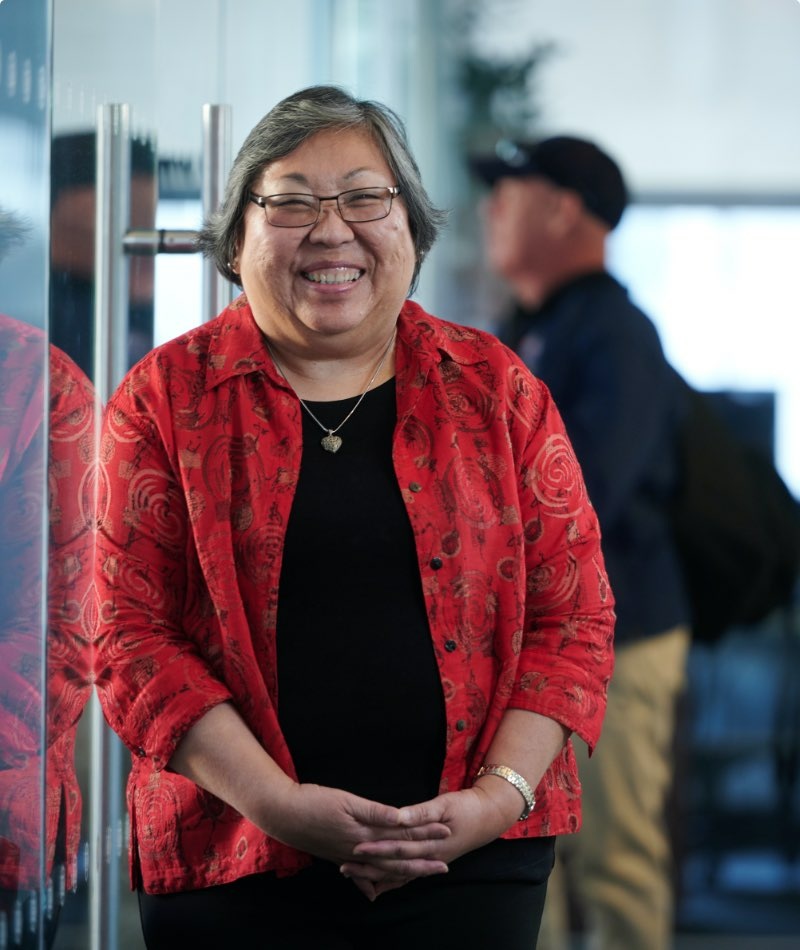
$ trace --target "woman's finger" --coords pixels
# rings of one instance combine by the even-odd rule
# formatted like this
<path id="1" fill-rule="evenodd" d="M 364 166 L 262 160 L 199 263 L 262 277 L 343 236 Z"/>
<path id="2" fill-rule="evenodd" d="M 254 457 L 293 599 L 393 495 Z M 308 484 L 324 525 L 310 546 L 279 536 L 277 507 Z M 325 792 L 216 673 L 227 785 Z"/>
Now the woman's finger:
<path id="1" fill-rule="evenodd" d="M 443 795 L 429 801 L 401 808 L 398 814 L 398 824 L 408 827 L 421 826 L 433 823 L 440 823 L 444 821 L 446 812 L 446 806 Z"/>
<path id="2" fill-rule="evenodd" d="M 374 901 L 378 895 L 379 891 L 374 882 L 362 877 L 351 877 L 352 882 L 370 901 Z"/>
<path id="3" fill-rule="evenodd" d="M 356 845 L 353 850 L 354 857 L 391 859 L 396 860 L 423 859 L 441 861 L 441 840 L 435 840 L 428 839 L 417 841 L 409 841 L 384 839 L 384 840 L 365 841 Z"/>
<path id="4" fill-rule="evenodd" d="M 452 833 L 451 828 L 447 825 L 439 822 L 435 822 L 422 825 L 409 827 L 402 827 L 397 829 L 396 837 L 402 839 L 410 841 L 435 840 L 441 840 L 449 837 Z"/>
<path id="5" fill-rule="evenodd" d="M 446 863 L 442 861 L 417 858 L 388 859 L 384 858 L 377 858 L 366 863 L 351 861 L 346 862 L 340 866 L 340 871 L 345 877 L 376 882 L 398 879 L 410 880 L 415 878 L 447 873 L 449 869 Z"/>
<path id="6" fill-rule="evenodd" d="M 408 883 L 412 879 L 406 878 L 386 878 L 380 881 L 374 882 L 362 877 L 351 877 L 352 883 L 371 901 L 373 901 L 382 894 L 392 890 L 399 889 Z"/>

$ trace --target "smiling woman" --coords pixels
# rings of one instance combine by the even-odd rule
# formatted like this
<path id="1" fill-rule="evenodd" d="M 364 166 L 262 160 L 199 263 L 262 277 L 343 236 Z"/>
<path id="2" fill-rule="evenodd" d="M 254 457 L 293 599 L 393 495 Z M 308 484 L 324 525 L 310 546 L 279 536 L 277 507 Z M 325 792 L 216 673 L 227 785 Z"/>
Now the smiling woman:
<path id="1" fill-rule="evenodd" d="M 570 731 L 592 746 L 598 738 L 612 662 L 613 601 L 605 578 L 597 524 L 560 417 L 547 391 L 497 338 L 438 319 L 407 299 L 444 218 L 426 194 L 399 119 L 385 107 L 330 87 L 311 87 L 277 104 L 248 136 L 232 168 L 223 205 L 201 232 L 202 248 L 244 292 L 220 317 L 153 351 L 128 374 L 106 409 L 96 570 L 100 622 L 96 679 L 106 718 L 134 753 L 129 790 L 132 869 L 148 948 L 243 946 L 401 950 L 490 946 L 500 937 L 506 950 L 534 947 L 557 834 L 578 830 L 580 807 Z M 554 458 L 571 490 L 569 518 L 544 500 L 541 482 Z"/>
<path id="2" fill-rule="evenodd" d="M 298 395 L 310 398 L 342 398 L 358 394 L 385 347 L 411 283 L 416 264 L 415 251 L 403 196 L 394 201 L 395 176 L 374 138 L 361 129 L 339 128 L 316 132 L 286 156 L 271 161 L 256 177 L 254 192 L 269 197 L 247 203 L 232 268 L 239 276 L 257 323 L 270 342 Z M 376 378 L 377 385 L 394 375 L 392 364 L 387 360 L 384 379 Z M 329 200 L 317 198 L 319 194 L 335 196 Z"/>

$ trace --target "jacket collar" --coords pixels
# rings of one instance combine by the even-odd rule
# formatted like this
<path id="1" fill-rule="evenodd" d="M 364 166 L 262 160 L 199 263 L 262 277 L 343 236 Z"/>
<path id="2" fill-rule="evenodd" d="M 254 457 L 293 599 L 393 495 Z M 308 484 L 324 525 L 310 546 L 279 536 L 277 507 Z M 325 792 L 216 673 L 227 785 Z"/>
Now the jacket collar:
<path id="1" fill-rule="evenodd" d="M 213 321 L 207 325 L 210 336 L 207 346 L 206 391 L 212 390 L 232 377 L 262 371 L 280 383 L 281 379 L 276 373 L 266 345 L 265 339 L 254 318 L 246 298 L 243 293 L 235 300 Z"/>
<path id="2" fill-rule="evenodd" d="M 484 346 L 485 335 L 472 328 L 442 320 L 429 314 L 416 302 L 407 300 L 402 308 L 398 323 L 398 337 L 419 359 L 438 364 L 444 361 L 451 361 L 459 364 L 468 365 L 486 361 Z"/>
<path id="3" fill-rule="evenodd" d="M 286 385 L 275 369 L 263 335 L 257 324 L 244 293 L 206 327 L 210 337 L 207 346 L 206 392 L 235 376 L 262 371 L 274 382 L 282 387 Z M 471 328 L 443 321 L 429 314 L 416 302 L 407 300 L 402 307 L 398 320 L 398 340 L 403 344 L 409 359 L 415 359 L 426 364 L 439 364 L 446 359 L 465 366 L 484 361 L 486 356 L 476 344 L 482 335 Z"/>

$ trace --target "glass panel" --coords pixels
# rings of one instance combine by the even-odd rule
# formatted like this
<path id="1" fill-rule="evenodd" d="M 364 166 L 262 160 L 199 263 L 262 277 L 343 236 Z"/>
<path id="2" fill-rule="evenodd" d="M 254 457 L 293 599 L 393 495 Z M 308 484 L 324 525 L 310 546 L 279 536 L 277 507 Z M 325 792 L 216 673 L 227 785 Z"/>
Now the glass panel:
<path id="1" fill-rule="evenodd" d="M 131 107 L 131 228 L 195 229 L 201 224 L 200 187 L 203 103 L 232 103 L 234 152 L 254 123 L 281 97 L 309 83 L 351 79 L 347 64 L 338 55 L 339 41 L 356 43 L 360 51 L 355 77 L 361 92 L 385 99 L 408 118 L 412 136 L 425 145 L 430 166 L 437 151 L 429 131 L 435 124 L 422 106 L 427 97 L 435 30 L 426 30 L 426 70 L 408 65 L 409 47 L 397 47 L 395 38 L 422 23 L 427 4 L 406 4 L 403 12 L 377 15 L 368 2 L 338 4 L 338 0 L 304 0 L 288 7 L 259 0 L 207 0 L 199 17 L 197 0 L 57 0 L 53 14 L 52 274 L 51 287 L 52 338 L 92 378 L 100 346 L 95 336 L 94 313 L 98 284 L 95 258 L 95 185 L 97 109 L 102 104 L 127 103 Z M 90 865 L 80 864 L 73 912 L 60 928 L 55 949 L 132 950 L 143 947 L 136 903 L 128 887 L 124 787 L 130 758 L 107 729 L 98 740 L 99 712 L 94 699 L 79 725 L 77 772 L 93 827 L 81 827 L 80 856 L 91 841 L 95 850 Z M 195 326 L 201 319 L 201 267 L 198 257 L 162 257 L 128 256 L 128 364 L 136 360 L 152 345 Z M 277 8 L 288 20 L 280 44 L 269 43 Z M 385 50 L 384 67 L 373 75 L 369 50 Z M 153 306 L 155 270 L 157 303 Z"/>
<path id="2" fill-rule="evenodd" d="M 95 256 L 95 215 L 102 216 L 95 180 L 103 155 L 97 140 L 99 108 L 126 102 L 130 117 L 130 142 L 123 147 L 130 160 L 129 217 L 120 228 L 153 228 L 155 220 L 156 184 L 154 64 L 158 3 L 154 0 L 141 0 L 134 5 L 122 0 L 59 0 L 53 8 L 53 32 L 51 272 L 50 287 L 51 339 L 91 379 L 101 379 L 96 369 L 107 363 L 102 338 L 95 338 L 95 304 L 107 282 L 99 281 Z M 84 821 L 71 829 L 70 845 L 80 858 L 71 910 L 60 923 L 55 950 L 114 950 L 118 947 L 134 950 L 142 946 L 136 901 L 128 886 L 126 845 L 127 831 L 124 791 L 130 756 L 104 724 L 95 696 L 79 724 L 75 759 L 78 785 L 84 802 Z M 122 346 L 127 367 L 152 347 L 154 258 L 139 256 L 117 260 L 127 334 Z M 91 626 L 92 611 L 101 608 L 87 599 L 69 613 L 76 642 Z M 74 502 L 79 516 L 84 499 L 91 503 L 92 480 L 86 472 L 84 491 Z M 112 389 L 120 380 L 109 380 Z"/>
<path id="3" fill-rule="evenodd" d="M 48 7 L 46 0 L 10 0 L 0 5 L 0 302 L 0 626 L 0 947 L 43 946 L 45 929 L 52 930 L 63 895 L 65 871 L 59 846 L 56 869 L 54 852 L 66 825 L 57 781 L 47 786 L 47 835 L 45 831 L 45 759 L 52 760 L 56 747 L 45 748 L 45 612 L 42 605 L 46 565 L 47 423 L 45 413 L 47 386 L 46 294 L 48 222 L 48 115 L 47 111 Z M 45 882 L 52 870 L 57 883 L 48 890 Z"/>

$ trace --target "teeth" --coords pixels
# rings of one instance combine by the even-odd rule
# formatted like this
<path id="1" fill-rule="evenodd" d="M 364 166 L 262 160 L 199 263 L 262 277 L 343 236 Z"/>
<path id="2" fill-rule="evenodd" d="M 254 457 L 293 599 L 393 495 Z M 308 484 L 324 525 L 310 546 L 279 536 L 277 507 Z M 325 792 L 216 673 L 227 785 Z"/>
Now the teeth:
<path id="1" fill-rule="evenodd" d="M 305 277 L 313 282 L 323 284 L 339 284 L 356 281 L 361 275 L 361 270 L 341 267 L 323 271 L 305 272 Z"/>

